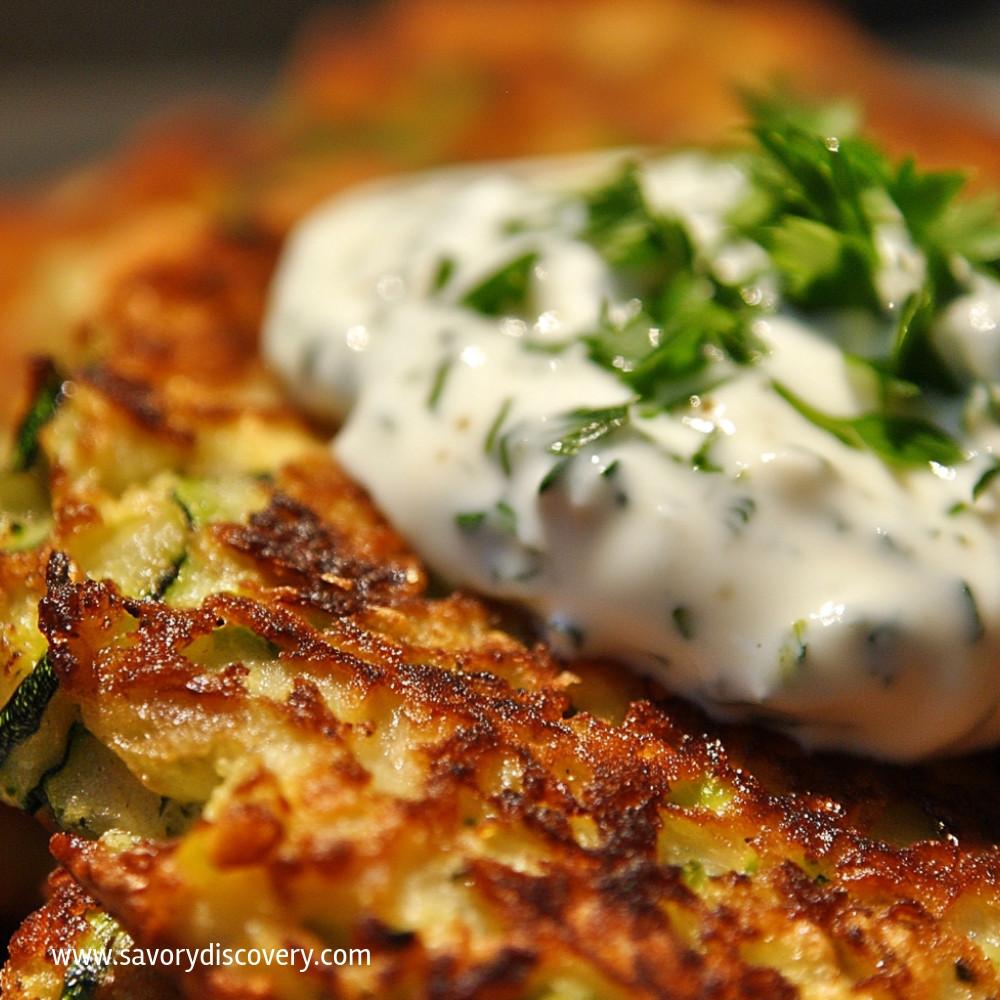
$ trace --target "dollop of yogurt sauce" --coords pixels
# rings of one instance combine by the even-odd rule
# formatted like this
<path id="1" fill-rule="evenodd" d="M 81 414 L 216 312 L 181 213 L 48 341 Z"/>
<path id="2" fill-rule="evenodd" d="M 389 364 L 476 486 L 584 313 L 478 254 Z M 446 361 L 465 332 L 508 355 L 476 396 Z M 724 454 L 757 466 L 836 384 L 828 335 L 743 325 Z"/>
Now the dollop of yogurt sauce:
<path id="1" fill-rule="evenodd" d="M 304 405 L 339 422 L 334 453 L 443 579 L 530 607 L 557 652 L 615 657 L 724 717 L 760 721 L 786 730 L 805 744 L 902 760 L 961 751 L 1000 741 L 1000 537 L 994 482 L 1000 352 L 1000 284 L 959 259 L 947 261 L 956 286 L 929 325 L 928 342 L 952 385 L 908 395 L 863 354 L 899 341 L 930 265 L 895 212 L 884 210 L 874 231 L 876 306 L 805 309 L 789 301 L 771 250 L 728 221 L 753 194 L 751 178 L 738 159 L 688 152 L 660 156 L 631 153 L 460 168 L 373 185 L 337 198 L 308 217 L 290 239 L 275 282 L 265 329 L 265 352 Z M 647 244 L 661 246 L 672 263 L 641 256 Z M 902 414 L 885 415 L 889 392 L 902 400 Z"/>

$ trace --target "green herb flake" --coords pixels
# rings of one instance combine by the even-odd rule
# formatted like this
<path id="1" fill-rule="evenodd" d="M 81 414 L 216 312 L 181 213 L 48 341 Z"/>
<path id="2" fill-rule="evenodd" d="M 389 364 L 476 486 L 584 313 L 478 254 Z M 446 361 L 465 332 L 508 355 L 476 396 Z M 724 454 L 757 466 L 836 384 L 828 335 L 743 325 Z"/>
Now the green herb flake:
<path id="1" fill-rule="evenodd" d="M 689 641 L 693 639 L 695 634 L 693 613 L 689 607 L 681 605 L 674 608 L 671 615 L 673 623 L 681 637 Z"/>
<path id="2" fill-rule="evenodd" d="M 501 469 L 506 478 L 510 478 L 513 474 L 513 458 L 511 452 L 509 435 L 503 435 L 499 440 L 497 448 L 497 454 Z"/>
<path id="3" fill-rule="evenodd" d="M 717 473 L 722 471 L 722 467 L 711 459 L 711 451 L 718 438 L 718 429 L 713 429 L 710 433 L 706 434 L 704 442 L 690 458 L 691 467 L 696 470 L 706 472 Z"/>
<path id="4" fill-rule="evenodd" d="M 917 395 L 922 388 L 949 394 L 960 392 L 960 386 L 934 348 L 931 338 L 931 332 L 940 294 L 941 280 L 928 279 L 921 290 L 908 298 L 901 309 L 890 353 L 884 364 L 889 376 L 912 387 Z"/>
<path id="5" fill-rule="evenodd" d="M 496 458 L 505 477 L 510 478 L 513 473 L 513 460 L 510 447 L 510 432 L 504 433 L 503 429 L 513 405 L 513 400 L 510 396 L 503 401 L 497 414 L 487 433 L 484 444 L 484 452 L 488 455 Z"/>
<path id="6" fill-rule="evenodd" d="M 809 647 L 806 639 L 807 623 L 803 618 L 794 622 L 787 638 L 778 653 L 778 663 L 780 676 L 784 682 L 789 683 L 798 671 L 804 665 Z"/>
<path id="7" fill-rule="evenodd" d="M 757 509 L 756 501 L 751 496 L 740 496 L 729 506 L 727 522 L 730 528 L 736 533 L 740 532 L 750 521 L 756 513 Z"/>
<path id="8" fill-rule="evenodd" d="M 498 518 L 498 523 L 500 530 L 509 535 L 516 535 L 518 517 L 516 509 L 510 504 L 504 501 L 499 501 L 496 506 L 496 511 Z"/>
<path id="9" fill-rule="evenodd" d="M 575 456 L 581 449 L 606 437 L 630 424 L 630 404 L 626 403 L 622 405 L 591 410 L 585 409 L 573 411 L 566 418 L 572 425 L 566 433 L 548 445 L 549 453 L 562 456 Z"/>
<path id="10" fill-rule="evenodd" d="M 454 259 L 450 257 L 442 257 L 438 264 L 433 276 L 431 284 L 431 289 L 432 293 L 440 293 L 449 283 L 456 269 L 456 263 Z"/>
<path id="11" fill-rule="evenodd" d="M 992 462 L 979 478 L 975 484 L 972 491 L 972 497 L 973 501 L 977 501 L 990 486 L 1000 473 L 1000 459 L 994 457 Z"/>
<path id="12" fill-rule="evenodd" d="M 968 638 L 970 643 L 977 643 L 985 633 L 985 628 L 979 607 L 973 591 L 968 582 L 963 581 L 961 585 L 961 595 L 966 608 L 969 625 Z"/>
<path id="13" fill-rule="evenodd" d="M 435 371 L 430 390 L 428 394 L 427 403 L 428 409 L 432 411 L 436 411 L 445 387 L 448 377 L 452 370 L 454 365 L 454 359 L 450 358 L 446 358 L 439 365 Z"/>
<path id="14" fill-rule="evenodd" d="M 780 94 L 744 94 L 754 147 L 733 155 L 749 180 L 749 193 L 728 219 L 731 239 L 753 241 L 770 255 L 780 300 L 802 313 L 859 312 L 887 333 L 857 354 L 879 381 L 882 398 L 873 411 L 847 419 L 821 412 L 784 385 L 773 387 L 800 414 L 850 447 L 869 451 L 891 466 L 954 465 L 966 459 L 958 443 L 943 429 L 917 415 L 924 394 L 958 395 L 964 390 L 937 352 L 932 337 L 937 316 L 966 288 L 953 261 L 961 255 L 973 268 L 1000 278 L 1000 214 L 996 198 L 962 198 L 966 178 L 955 172 L 920 171 L 910 158 L 896 163 L 859 133 L 848 105 L 808 106 Z M 662 214 L 647 198 L 640 161 L 627 163 L 582 196 L 586 215 L 580 233 L 613 270 L 615 291 L 592 329 L 579 336 L 592 362 L 617 376 L 635 395 L 630 405 L 642 414 L 669 411 L 735 376 L 738 367 L 756 364 L 769 349 L 755 334 L 756 322 L 776 308 L 772 297 L 746 295 L 742 286 L 724 281 L 682 220 Z M 514 257 L 464 294 L 461 304 L 486 316 L 530 315 L 533 274 L 540 255 L 532 250 Z M 877 241 L 886 224 L 900 229 L 927 263 L 921 287 L 904 302 L 883 303 L 878 287 L 884 252 Z M 564 459 L 630 423 L 627 408 L 583 409 L 569 415 L 569 429 L 549 445 L 550 453 Z M 511 405 L 508 399 L 490 430 L 485 449 L 511 474 L 510 440 L 501 431 Z M 706 472 L 718 471 L 706 444 L 691 459 L 692 466 Z M 454 260 L 440 262 L 434 285 L 440 290 L 453 279 Z M 557 463 L 541 483 L 540 493 L 553 489 L 565 469 Z M 526 344 L 525 349 L 563 351 L 568 344 Z M 435 406 L 445 376 L 441 371 L 429 400 Z M 991 473 L 974 492 L 977 497 L 992 478 Z"/>
<path id="15" fill-rule="evenodd" d="M 489 276 L 464 294 L 460 304 L 485 316 L 496 317 L 513 314 L 525 314 L 528 310 L 532 275 L 538 260 L 538 252 L 530 251 L 519 256 Z"/>
<path id="16" fill-rule="evenodd" d="M 455 522 L 457 526 L 461 531 L 466 532 L 475 530 L 485 523 L 487 515 L 485 511 L 471 511 L 469 512 L 460 512 L 455 515 Z"/>
<path id="17" fill-rule="evenodd" d="M 1000 213 L 996 197 L 961 198 L 966 177 L 954 171 L 920 171 L 910 157 L 895 165 L 882 151 L 857 134 L 856 127 L 838 108 L 810 108 L 780 96 L 747 95 L 746 105 L 751 117 L 750 132 L 759 146 L 743 159 L 753 181 L 754 193 L 736 217 L 739 229 L 773 253 L 789 302 L 803 309 L 860 306 L 885 319 L 885 312 L 875 292 L 875 276 L 881 262 L 874 238 L 880 223 L 898 220 L 927 262 L 927 278 L 917 300 L 904 307 L 900 335 L 889 357 L 878 359 L 888 371 L 928 389 L 958 390 L 929 342 L 930 320 L 962 289 L 951 267 L 956 255 L 996 276 L 1000 259 Z"/>
<path id="18" fill-rule="evenodd" d="M 649 287 L 661 284 L 674 274 L 689 271 L 693 265 L 695 255 L 692 242 L 683 225 L 677 220 L 660 216 L 650 209 L 642 189 L 639 165 L 629 162 L 608 184 L 593 191 L 587 196 L 588 222 L 582 234 L 614 268 L 631 272 L 634 281 Z"/>
<path id="19" fill-rule="evenodd" d="M 873 243 L 867 235 L 845 234 L 822 222 L 798 216 L 788 216 L 772 227 L 764 242 L 783 279 L 785 294 L 799 306 L 814 310 L 830 307 L 859 307 L 878 310 L 879 300 L 874 281 L 877 262 Z"/>
<path id="20" fill-rule="evenodd" d="M 500 433 L 513 405 L 513 399 L 507 396 L 503 401 L 498 412 L 487 433 L 484 444 L 484 450 L 487 454 L 491 454 L 496 450 L 500 437 Z"/>
<path id="21" fill-rule="evenodd" d="M 943 430 L 924 420 L 908 416 L 873 412 L 850 418 L 831 416 L 814 407 L 780 383 L 773 382 L 774 390 L 801 415 L 851 448 L 871 451 L 888 464 L 900 466 L 919 466 L 933 463 L 942 466 L 952 466 L 965 461 L 965 455 L 956 441 Z"/>
<path id="22" fill-rule="evenodd" d="M 563 458 L 556 462 L 544 476 L 539 484 L 538 491 L 540 495 L 548 493 L 557 488 L 562 481 L 569 464 L 569 458 Z"/>

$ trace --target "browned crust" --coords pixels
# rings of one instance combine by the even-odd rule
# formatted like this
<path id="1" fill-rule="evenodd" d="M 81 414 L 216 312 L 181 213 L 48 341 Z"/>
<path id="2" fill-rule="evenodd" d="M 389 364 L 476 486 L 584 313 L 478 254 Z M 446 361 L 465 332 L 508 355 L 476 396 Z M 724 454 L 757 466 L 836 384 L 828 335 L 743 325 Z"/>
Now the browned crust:
<path id="1" fill-rule="evenodd" d="M 783 739 L 751 728 L 721 727 L 632 679 L 627 696 L 605 697 L 608 665 L 574 664 L 580 683 L 547 655 L 495 630 L 495 611 L 470 596 L 428 597 L 426 573 L 402 541 L 328 457 L 317 435 L 307 453 L 273 471 L 269 505 L 246 520 L 211 528 L 216 555 L 240 567 L 239 592 L 216 592 L 192 609 L 124 597 L 111 581 L 84 579 L 68 555 L 74 533 L 100 516 L 65 464 L 50 471 L 59 516 L 51 546 L 0 559 L 0 588 L 38 593 L 40 621 L 64 695 L 78 704 L 86 727 L 165 794 L 178 759 L 204 768 L 214 811 L 182 840 L 139 843 L 120 851 L 60 833 L 50 903 L 16 937 L 2 985 L 17 997 L 16 976 L 54 945 L 75 940 L 96 900 L 147 947 L 188 943 L 196 910 L 222 906 L 230 886 L 284 914 L 289 937 L 312 940 L 318 915 L 336 920 L 344 940 L 376 956 L 370 980 L 328 969 L 307 978 L 326 997 L 522 998 L 551 975 L 582 969 L 601 997 L 795 997 L 794 959 L 851 979 L 863 995 L 918 1000 L 952 987 L 972 997 L 998 994 L 997 973 L 968 929 L 1000 907 L 996 755 L 905 769 L 803 753 Z M 163 132 L 116 163 L 0 221 L 0 241 L 20 261 L 13 281 L 0 285 L 0 344 L 13 358 L 40 334 L 17 302 L 48 255 L 75 246 L 92 265 L 91 299 L 53 324 L 50 344 L 94 406 L 78 445 L 98 451 L 121 427 L 182 465 L 216 430 L 244 417 L 305 429 L 256 354 L 263 295 L 285 227 L 317 199 L 350 179 L 441 159 L 561 151 L 612 141 L 662 141 L 715 136 L 737 118 L 730 87 L 734 50 L 748 80 L 785 70 L 823 94 L 848 86 L 867 100 L 879 132 L 901 147 L 1000 173 L 1000 140 L 963 117 L 933 109 L 907 75 L 839 18 L 813 6 L 631 0 L 632 25 L 604 0 L 492 0 L 470 17 L 462 0 L 412 0 L 392 8 L 368 40 L 317 31 L 297 57 L 287 118 L 221 149 L 205 133 Z M 207 669 L 189 650 L 223 626 L 243 626 L 274 645 L 288 692 L 278 700 L 261 693 L 247 663 Z M 419 870 L 440 867 L 487 930 L 406 925 L 394 894 Z M 382 148 L 378 128 L 423 121 L 415 110 L 442 78 L 469 83 L 473 100 L 443 112 L 427 145 Z M 279 996 L 279 983 L 219 969 L 186 978 L 142 980 L 134 989 L 212 997 Z M 652 25 L 642 59 L 601 61 L 599 26 Z M 409 784 L 394 786 L 372 744 L 396 753 Z M 349 124 L 347 153 L 307 150 L 310 140 L 338 134 Z M 220 786 L 216 762 L 245 756 L 247 772 Z M 309 762 L 287 775 L 282 745 L 309 749 Z M 124 191 L 121 210 L 110 210 L 110 192 Z"/>
<path id="2" fill-rule="evenodd" d="M 267 604 L 218 596 L 191 613 L 119 600 L 107 583 L 69 581 L 56 559 L 41 617 L 57 673 L 95 731 L 115 716 L 118 739 L 129 737 L 121 712 L 139 713 L 147 726 L 192 727 L 181 739 L 205 747 L 202 730 L 267 726 L 316 755 L 305 784 L 291 790 L 266 761 L 214 819 L 191 835 L 221 874 L 265 873 L 270 892 L 290 906 L 290 929 L 296 927 L 317 883 L 351 915 L 347 930 L 352 945 L 376 949 L 380 987 L 390 993 L 416 981 L 437 998 L 514 997 L 554 963 L 584 964 L 611 997 L 796 996 L 788 980 L 748 957 L 798 927 L 820 935 L 878 996 L 929 997 L 944 969 L 971 986 L 997 985 L 994 969 L 959 929 L 961 908 L 997 898 L 998 850 L 959 840 L 954 831 L 980 827 L 973 813 L 950 814 L 928 771 L 893 769 L 804 756 L 773 737 L 710 728 L 682 705 L 638 701 L 620 726 L 569 710 L 570 700 L 551 673 L 522 688 L 504 680 L 505 661 L 525 656 L 516 649 L 466 649 L 460 671 L 447 655 L 388 641 L 365 628 L 360 610 L 333 643 L 296 615 L 302 596 Z M 471 897 L 500 929 L 487 950 L 431 947 L 417 930 L 395 936 L 385 903 L 366 903 L 352 888 L 383 868 L 390 887 L 405 876 L 413 853 L 434 865 L 439 851 L 468 852 L 465 828 L 470 819 L 522 840 L 534 862 L 524 871 L 499 857 L 470 853 L 460 870 Z M 183 939 L 184 911 L 195 895 L 177 845 L 149 843 L 116 855 L 79 838 L 57 836 L 54 854 L 144 942 L 173 946 Z M 276 706 L 249 694 L 239 665 L 208 677 L 181 655 L 183 647 L 224 620 L 248 625 L 280 646 L 296 678 L 288 701 Z M 359 742 L 399 714 L 413 726 L 418 798 L 404 801 L 379 791 L 357 756 Z M 753 868 L 717 873 L 708 894 L 692 886 L 661 840 L 688 829 L 729 854 L 744 849 L 756 859 Z M 897 847 L 872 835 L 919 780 L 929 812 L 949 832 Z M 687 785 L 714 782 L 732 798 L 723 812 L 684 803 Z M 323 836 L 340 825 L 345 800 L 367 816 L 361 837 Z M 330 675 L 350 697 L 338 716 L 319 692 Z M 766 759 L 786 788 L 769 792 L 753 774 Z M 516 785 L 496 784 L 498 760 L 516 761 Z M 333 996 L 356 994 L 330 972 L 322 989 Z M 228 990 L 219 971 L 187 990 Z M 576 833 L 582 821 L 592 824 L 593 837 L 584 847 Z M 685 942 L 678 927 L 694 927 Z"/>

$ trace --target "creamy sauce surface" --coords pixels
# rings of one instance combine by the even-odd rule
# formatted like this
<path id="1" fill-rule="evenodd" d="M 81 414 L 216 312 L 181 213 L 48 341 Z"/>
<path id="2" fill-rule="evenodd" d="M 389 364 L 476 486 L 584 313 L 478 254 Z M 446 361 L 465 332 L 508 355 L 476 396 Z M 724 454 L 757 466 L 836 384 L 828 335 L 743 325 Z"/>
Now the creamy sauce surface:
<path id="1" fill-rule="evenodd" d="M 760 357 L 745 366 L 718 360 L 716 378 L 668 409 L 648 413 L 622 379 L 590 359 L 581 340 L 610 315 L 625 323 L 636 304 L 614 270 L 582 235 L 584 207 L 573 193 L 617 170 L 612 157 L 458 169 L 367 187 L 319 208 L 292 236 L 276 280 L 265 331 L 266 353 L 303 404 L 342 423 L 332 443 L 337 457 L 436 571 L 449 582 L 522 603 L 534 611 L 549 642 L 566 654 L 609 655 L 647 672 L 723 717 L 765 721 L 809 744 L 905 760 L 1000 742 L 1000 536 L 995 488 L 987 475 L 1000 438 L 990 386 L 1000 373 L 1000 286 L 978 275 L 937 321 L 934 342 L 969 390 L 929 414 L 962 443 L 965 461 L 901 469 L 842 441 L 794 406 L 775 386 L 786 386 L 816 410 L 848 419 L 872 410 L 879 390 L 869 372 L 849 359 L 853 340 L 888 335 L 852 313 L 806 321 L 781 302 L 762 247 L 731 235 L 722 219 L 746 195 L 747 179 L 733 163 L 684 153 L 642 162 L 642 191 L 658 213 L 679 220 L 710 267 L 764 307 L 752 326 Z M 880 236 L 879 290 L 889 315 L 918 284 L 924 262 L 890 224 Z M 473 308 L 470 295 L 514 262 L 527 262 L 530 311 Z M 605 415 L 592 426 L 579 412 Z M 608 414 L 628 417 L 610 430 Z"/>

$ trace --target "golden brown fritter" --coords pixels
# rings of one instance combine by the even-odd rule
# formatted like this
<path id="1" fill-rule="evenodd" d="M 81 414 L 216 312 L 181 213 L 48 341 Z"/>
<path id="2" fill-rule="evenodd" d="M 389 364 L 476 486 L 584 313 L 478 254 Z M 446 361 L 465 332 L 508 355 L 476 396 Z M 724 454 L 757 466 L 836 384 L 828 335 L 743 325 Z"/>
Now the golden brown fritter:
<path id="1" fill-rule="evenodd" d="M 716 136 L 736 119 L 729 83 L 734 62 L 754 82 L 781 67 L 819 93 L 849 86 L 869 102 L 879 131 L 899 146 L 942 154 L 1000 176 L 997 137 L 925 110 L 919 89 L 889 87 L 900 71 L 838 19 L 812 7 L 660 0 L 462 4 L 416 0 L 393 7 L 361 37 L 315 31 L 298 55 L 280 115 L 226 131 L 174 130 L 0 219 L 0 242 L 19 264 L 0 287 L 0 342 L 11 359 L 44 348 L 18 398 L 24 418 L 0 483 L 0 794 L 56 830 L 49 903 L 18 932 L 0 982 L 5 997 L 304 997 L 543 1000 L 776 997 L 966 998 L 1000 996 L 1000 825 L 996 754 L 905 769 L 803 752 L 784 739 L 749 727 L 724 727 L 609 664 L 556 662 L 512 611 L 441 589 L 361 490 L 337 468 L 318 430 L 291 407 L 255 352 L 266 286 L 288 224 L 327 192 L 361 176 L 456 158 L 547 152 L 622 141 L 651 142 Z M 103 962 L 59 953 L 68 947 L 110 949 Z M 256 949 L 257 965 L 237 964 L 238 949 Z"/>
<path id="2" fill-rule="evenodd" d="M 0 556 L 7 587 L 8 685 L 46 667 L 59 682 L 13 770 L 22 804 L 60 829 L 53 852 L 115 922 L 102 925 L 123 954 L 129 949 L 285 948 L 370 959 L 370 963 L 262 970 L 221 964 L 156 966 L 169 987 L 192 996 L 496 997 L 829 996 L 988 996 L 997 988 L 994 943 L 1000 930 L 993 757 L 908 770 L 806 755 L 779 738 L 750 729 L 714 728 L 694 711 L 594 663 L 564 667 L 500 629 L 495 611 L 465 595 L 429 596 L 426 572 L 333 462 L 322 439 L 285 406 L 257 362 L 244 360 L 240 337 L 222 337 L 214 347 L 233 355 L 203 384 L 178 350 L 151 381 L 142 380 L 142 353 L 126 347 L 63 380 L 56 410 L 40 431 L 32 474 L 44 480 L 50 524 L 40 545 Z M 164 284 L 136 275 L 130 287 L 158 289 L 150 326 L 163 330 L 196 301 L 200 323 L 238 330 L 227 295 L 196 296 L 181 275 Z M 20 935 L 4 976 L 12 996 L 34 995 L 20 981 L 60 983 L 36 927 L 56 927 L 66 908 L 57 900 Z M 104 971 L 100 990 L 133 990 L 131 964 Z M 63 928 L 45 947 L 94 935 L 90 924 Z M 124 323 L 113 327 L 117 345 L 134 343 Z M 38 607 L 39 647 L 25 620 Z"/>

